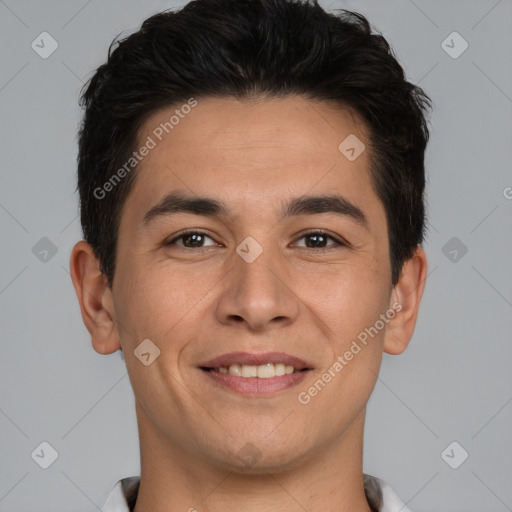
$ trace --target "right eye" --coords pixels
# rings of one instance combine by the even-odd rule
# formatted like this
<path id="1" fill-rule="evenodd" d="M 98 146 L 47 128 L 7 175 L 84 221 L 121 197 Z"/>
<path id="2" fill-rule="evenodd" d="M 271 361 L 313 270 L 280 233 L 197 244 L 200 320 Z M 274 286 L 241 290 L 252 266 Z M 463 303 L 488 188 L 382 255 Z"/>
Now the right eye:
<path id="1" fill-rule="evenodd" d="M 191 230 L 187 230 L 174 237 L 170 240 L 166 241 L 163 245 L 166 247 L 177 245 L 181 247 L 193 249 L 200 249 L 208 246 L 200 245 L 204 242 L 205 238 L 207 238 L 213 241 L 211 237 L 204 232 Z M 177 244 L 176 241 L 183 241 L 183 244 Z M 210 245 L 219 245 L 214 243 Z"/>

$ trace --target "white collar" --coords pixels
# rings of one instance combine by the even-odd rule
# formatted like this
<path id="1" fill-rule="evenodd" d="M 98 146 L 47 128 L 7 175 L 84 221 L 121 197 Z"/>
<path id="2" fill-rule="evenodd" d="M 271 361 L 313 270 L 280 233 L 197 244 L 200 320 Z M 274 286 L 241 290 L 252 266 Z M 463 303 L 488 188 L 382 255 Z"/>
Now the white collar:
<path id="1" fill-rule="evenodd" d="M 133 476 L 124 478 L 118 481 L 112 489 L 101 511 L 102 512 L 132 512 L 138 493 L 140 481 L 140 476 Z M 378 502 L 379 496 L 379 488 L 382 494 L 382 505 L 378 512 L 411 512 L 398 497 L 391 487 L 382 480 L 365 474 L 365 486 L 370 500 Z"/>

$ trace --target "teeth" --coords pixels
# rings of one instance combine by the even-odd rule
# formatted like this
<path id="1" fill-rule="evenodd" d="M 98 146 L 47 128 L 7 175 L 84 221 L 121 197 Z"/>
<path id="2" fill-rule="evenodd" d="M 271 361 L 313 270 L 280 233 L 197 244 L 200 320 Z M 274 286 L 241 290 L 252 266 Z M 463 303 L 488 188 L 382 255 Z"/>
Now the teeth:
<path id="1" fill-rule="evenodd" d="M 287 365 L 280 363 L 275 364 L 271 363 L 260 365 L 259 366 L 251 365 L 245 365 L 233 364 L 228 367 L 222 366 L 213 370 L 224 374 L 228 373 L 232 375 L 240 377 L 253 378 L 255 377 L 260 378 L 269 378 L 294 373 L 295 370 L 293 366 Z"/>
<path id="2" fill-rule="evenodd" d="M 285 365 L 280 363 L 274 365 L 275 373 L 276 376 L 280 376 L 285 375 Z"/>
<path id="3" fill-rule="evenodd" d="M 275 376 L 275 372 L 274 365 L 270 363 L 270 364 L 261 365 L 257 367 L 257 377 L 260 378 L 268 378 L 273 377 Z"/>
<path id="4" fill-rule="evenodd" d="M 294 370 L 293 366 L 285 366 L 285 374 L 290 374 L 294 372 Z"/>
<path id="5" fill-rule="evenodd" d="M 229 372 L 229 374 L 241 377 L 242 375 L 241 371 L 242 369 L 240 365 L 234 364 L 232 365 L 230 365 L 228 370 Z"/>
<path id="6" fill-rule="evenodd" d="M 241 367 L 241 371 L 242 377 L 257 377 L 258 375 L 258 368 L 260 367 L 246 365 L 242 365 Z"/>

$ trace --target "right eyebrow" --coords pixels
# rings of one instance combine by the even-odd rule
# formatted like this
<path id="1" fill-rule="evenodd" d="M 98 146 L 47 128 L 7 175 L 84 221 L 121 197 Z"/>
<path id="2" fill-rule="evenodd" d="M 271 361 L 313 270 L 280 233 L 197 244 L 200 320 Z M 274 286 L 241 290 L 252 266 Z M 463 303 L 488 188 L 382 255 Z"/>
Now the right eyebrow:
<path id="1" fill-rule="evenodd" d="M 172 192 L 164 197 L 161 201 L 148 210 L 144 216 L 143 220 L 143 224 L 147 225 L 153 220 L 158 217 L 170 215 L 182 212 L 213 217 L 218 216 L 228 216 L 227 208 L 219 201 L 212 198 L 204 197 L 195 197 L 189 196 L 176 192 Z"/>

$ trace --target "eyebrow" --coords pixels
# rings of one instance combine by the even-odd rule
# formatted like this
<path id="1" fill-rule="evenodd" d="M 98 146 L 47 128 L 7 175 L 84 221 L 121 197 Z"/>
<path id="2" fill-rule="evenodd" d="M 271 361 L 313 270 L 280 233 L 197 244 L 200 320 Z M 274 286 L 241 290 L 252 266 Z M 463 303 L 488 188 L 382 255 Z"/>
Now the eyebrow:
<path id="1" fill-rule="evenodd" d="M 368 230 L 369 224 L 367 217 L 361 209 L 345 197 L 337 194 L 332 195 L 302 196 L 293 198 L 281 208 L 281 218 L 302 215 L 333 213 L 346 217 Z M 179 213 L 187 213 L 211 217 L 230 217 L 230 212 L 227 206 L 214 198 L 191 196 L 176 192 L 172 192 L 165 196 L 162 200 L 147 211 L 143 219 L 143 224 L 147 225 L 155 219 L 164 216 L 168 216 Z"/>

